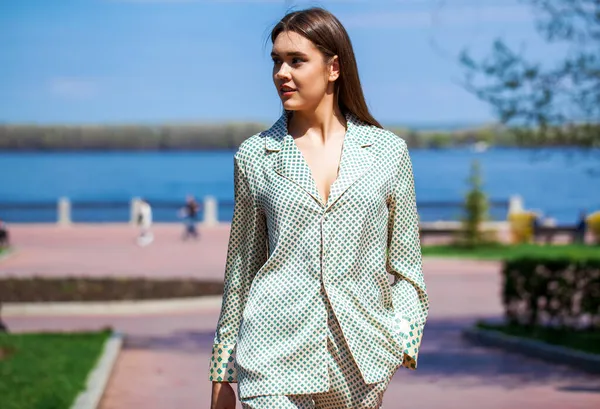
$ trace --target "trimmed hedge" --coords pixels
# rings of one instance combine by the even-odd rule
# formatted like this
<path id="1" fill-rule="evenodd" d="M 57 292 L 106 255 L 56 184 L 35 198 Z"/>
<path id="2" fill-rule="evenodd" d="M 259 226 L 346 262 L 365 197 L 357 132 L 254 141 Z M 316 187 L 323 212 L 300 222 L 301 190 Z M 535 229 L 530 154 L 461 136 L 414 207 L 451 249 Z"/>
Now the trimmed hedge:
<path id="1" fill-rule="evenodd" d="M 47 302 L 70 301 L 105 301 L 158 299 L 192 297 L 211 295 L 221 295 L 223 291 L 223 282 L 195 280 L 190 278 L 174 279 L 123 278 L 45 278 L 36 277 L 32 278 L 0 278 L 0 301 L 5 302 Z"/>
<path id="2" fill-rule="evenodd" d="M 511 324 L 531 326 L 546 326 L 569 329 L 577 329 L 600 330 L 600 258 L 567 258 L 521 257 L 505 261 L 502 273 L 503 277 L 503 289 L 502 296 L 507 320 Z"/>

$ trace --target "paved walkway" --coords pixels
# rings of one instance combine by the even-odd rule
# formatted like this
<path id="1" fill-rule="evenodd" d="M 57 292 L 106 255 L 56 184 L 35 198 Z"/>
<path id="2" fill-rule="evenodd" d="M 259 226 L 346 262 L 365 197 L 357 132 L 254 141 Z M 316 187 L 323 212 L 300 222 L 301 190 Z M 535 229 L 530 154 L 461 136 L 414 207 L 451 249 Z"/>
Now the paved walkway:
<path id="1" fill-rule="evenodd" d="M 153 229 L 155 241 L 147 247 L 139 247 L 136 243 L 137 229 L 133 226 L 122 224 L 75 225 L 71 227 L 61 227 L 51 224 L 11 225 L 11 240 L 17 248 L 17 253 L 0 263 L 0 277 L 9 275 L 24 276 L 63 276 L 67 275 L 82 276 L 137 276 L 160 277 L 188 276 L 220 279 L 222 280 L 229 229 L 228 225 L 221 225 L 208 229 L 200 229 L 201 239 L 197 242 L 191 240 L 184 242 L 179 239 L 184 226 L 177 224 L 156 224 Z"/>
<path id="2" fill-rule="evenodd" d="M 416 409 L 455 408 L 494 409 L 517 408 L 545 409 L 558 408 L 580 409 L 600 407 L 600 377 L 586 375 L 562 366 L 549 364 L 496 350 L 472 346 L 460 338 L 460 329 L 479 318 L 500 316 L 498 263 L 490 262 L 426 259 L 425 274 L 432 302 L 430 319 L 426 329 L 418 371 L 399 370 L 386 393 L 384 404 L 385 409 L 406 408 Z M 184 311 L 168 315 L 69 317 L 11 317 L 6 320 L 12 331 L 94 329 L 109 325 L 127 334 L 126 342 L 101 405 L 101 409 L 154 408 L 183 409 L 208 408 L 211 386 L 207 379 L 207 369 L 214 327 L 219 310 L 213 309 L 201 311 Z M 15 230 L 15 242 L 19 247 L 19 254 L 0 263 L 0 275 L 15 274 L 24 275 L 44 271 L 59 275 L 61 266 L 74 266 L 73 272 L 102 275 L 106 272 L 159 276 L 182 275 L 202 277 L 221 277 L 228 230 L 222 227 L 204 231 L 204 241 L 196 243 L 181 243 L 176 240 L 179 226 L 161 226 L 158 242 L 144 249 L 137 248 L 131 241 L 129 228 L 124 226 L 82 227 L 60 230 L 49 227 L 43 229 L 31 227 Z M 156 263 L 146 261 L 130 265 L 140 254 Z M 63 257 L 50 256 L 45 247 L 51 247 Z M 45 264 L 36 260 L 36 255 L 46 256 Z"/>

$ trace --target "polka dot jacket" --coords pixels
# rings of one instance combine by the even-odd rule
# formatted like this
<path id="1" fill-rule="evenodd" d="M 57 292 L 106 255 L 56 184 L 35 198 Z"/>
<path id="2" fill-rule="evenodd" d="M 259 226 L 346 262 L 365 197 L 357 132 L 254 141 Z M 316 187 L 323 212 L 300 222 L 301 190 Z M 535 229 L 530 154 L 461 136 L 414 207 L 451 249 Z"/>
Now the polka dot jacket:
<path id="1" fill-rule="evenodd" d="M 322 392 L 328 389 L 327 354 L 327 297 L 339 322 L 348 345 L 365 383 L 382 382 L 389 373 L 400 367 L 416 369 L 420 343 L 430 304 L 422 272 L 422 263 L 412 166 L 405 141 L 391 132 L 365 123 L 348 112 L 338 177 L 333 183 L 326 204 L 321 198 L 306 161 L 287 129 L 287 117 L 284 113 L 268 130 L 251 136 L 242 143 L 234 155 L 234 210 L 228 244 L 224 277 L 224 293 L 209 365 L 209 381 L 238 382 L 238 393 L 241 398 L 265 394 L 294 394 Z"/>

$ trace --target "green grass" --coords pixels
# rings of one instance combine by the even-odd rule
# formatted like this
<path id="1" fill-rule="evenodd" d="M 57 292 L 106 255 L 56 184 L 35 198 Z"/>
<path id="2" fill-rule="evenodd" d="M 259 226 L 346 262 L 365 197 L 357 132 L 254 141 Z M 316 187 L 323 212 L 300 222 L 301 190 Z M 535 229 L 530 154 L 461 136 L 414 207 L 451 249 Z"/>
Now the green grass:
<path id="1" fill-rule="evenodd" d="M 0 247 L 0 257 L 7 255 L 13 251 L 14 251 L 14 248 L 12 247 Z"/>
<path id="2" fill-rule="evenodd" d="M 585 331 L 563 330 L 551 328 L 537 327 L 530 329 L 523 326 L 513 325 L 499 325 L 483 323 L 479 322 L 476 327 L 483 329 L 500 331 L 505 334 L 537 340 L 545 342 L 549 344 L 562 346 L 594 354 L 600 354 L 600 331 Z"/>
<path id="3" fill-rule="evenodd" d="M 68 409 L 78 394 L 85 386 L 86 378 L 99 357 L 105 342 L 110 335 L 109 330 L 100 332 L 76 333 L 4 334 L 0 334 L 0 397 L 2 409 Z"/>
<path id="4" fill-rule="evenodd" d="M 581 258 L 586 257 L 600 257 L 600 246 L 568 245 L 546 245 L 525 244 L 521 245 L 492 245 L 474 249 L 467 249 L 449 245 L 427 246 L 422 247 L 423 256 L 449 257 L 500 260 L 516 257 L 528 256 Z"/>

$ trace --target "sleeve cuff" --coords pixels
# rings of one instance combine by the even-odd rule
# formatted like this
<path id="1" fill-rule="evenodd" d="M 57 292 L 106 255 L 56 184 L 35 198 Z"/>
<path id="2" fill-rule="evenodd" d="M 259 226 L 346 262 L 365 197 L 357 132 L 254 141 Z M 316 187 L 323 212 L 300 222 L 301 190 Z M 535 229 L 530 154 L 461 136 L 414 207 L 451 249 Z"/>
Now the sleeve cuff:
<path id="1" fill-rule="evenodd" d="M 210 361 L 209 376 L 209 380 L 215 382 L 237 382 L 237 371 L 235 367 L 235 345 L 219 344 L 213 344 L 212 353 Z"/>
<path id="2" fill-rule="evenodd" d="M 414 324 L 409 324 L 409 329 L 405 337 L 405 342 L 404 359 L 402 365 L 404 367 L 414 370 L 417 368 L 418 355 L 423 331 L 423 326 L 419 326 Z"/>
<path id="3" fill-rule="evenodd" d="M 402 366 L 414 370 L 417 368 L 418 354 L 422 336 L 423 326 L 416 325 L 412 323 L 409 317 L 405 316 L 396 316 L 394 320 L 394 329 L 398 335 L 404 347 L 403 354 L 403 359 Z"/>

